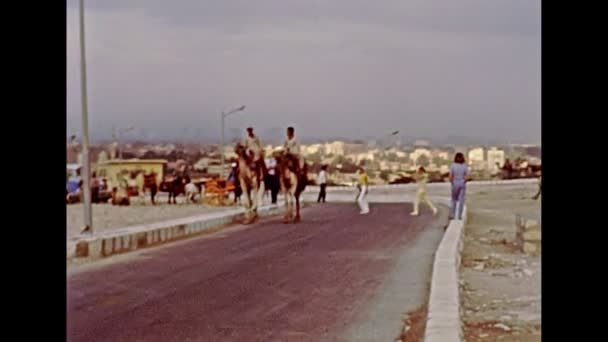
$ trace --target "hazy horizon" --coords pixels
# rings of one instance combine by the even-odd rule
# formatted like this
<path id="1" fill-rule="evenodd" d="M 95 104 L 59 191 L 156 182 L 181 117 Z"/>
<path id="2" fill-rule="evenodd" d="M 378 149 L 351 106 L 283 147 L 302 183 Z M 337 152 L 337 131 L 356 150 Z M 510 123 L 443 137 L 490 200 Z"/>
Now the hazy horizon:
<path id="1" fill-rule="evenodd" d="M 89 131 L 93 141 L 110 139 L 112 127 L 136 126 L 135 131 L 128 133 L 129 140 L 220 141 L 220 111 L 245 104 L 246 111 L 226 119 L 226 137 L 230 139 L 251 124 L 262 138 L 273 139 L 284 132 L 285 126 L 294 125 L 301 139 L 363 139 L 380 138 L 394 130 L 401 130 L 402 140 L 427 139 L 432 142 L 459 139 L 484 142 L 538 143 L 541 139 L 541 58 L 540 1 L 506 0 L 464 0 L 456 2 L 445 0 L 380 1 L 346 0 L 325 1 L 317 0 L 261 0 L 255 1 L 235 0 L 213 1 L 106 0 L 85 3 L 89 100 Z M 80 85 L 78 39 L 78 1 L 67 0 L 67 133 L 80 135 Z"/>

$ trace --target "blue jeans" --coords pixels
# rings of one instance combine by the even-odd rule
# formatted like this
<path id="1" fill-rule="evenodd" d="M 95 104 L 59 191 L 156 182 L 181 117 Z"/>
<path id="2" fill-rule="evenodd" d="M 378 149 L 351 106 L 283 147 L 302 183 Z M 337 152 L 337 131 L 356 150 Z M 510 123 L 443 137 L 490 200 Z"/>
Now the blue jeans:
<path id="1" fill-rule="evenodd" d="M 453 219 L 455 218 L 456 210 L 456 206 L 458 203 L 458 219 L 462 221 L 462 216 L 464 205 L 465 199 L 466 187 L 465 183 L 453 183 L 451 190 L 451 203 L 450 218 Z"/>

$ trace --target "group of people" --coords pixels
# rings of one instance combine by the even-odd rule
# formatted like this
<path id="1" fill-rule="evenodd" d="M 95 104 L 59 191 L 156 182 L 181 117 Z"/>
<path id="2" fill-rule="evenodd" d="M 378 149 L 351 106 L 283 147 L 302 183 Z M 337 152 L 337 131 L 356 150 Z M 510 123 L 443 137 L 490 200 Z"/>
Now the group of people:
<path id="1" fill-rule="evenodd" d="M 466 165 L 463 153 L 456 153 L 453 164 L 450 166 L 449 179 L 451 186 L 451 196 L 450 219 L 455 219 L 462 220 L 463 208 L 464 208 L 466 189 L 466 183 L 471 180 L 469 167 Z M 427 197 L 427 191 L 428 175 L 424 167 L 420 167 L 415 174 L 415 178 L 417 185 L 417 190 L 413 210 L 410 215 L 415 216 L 419 216 L 419 211 L 420 203 L 424 202 L 432 211 L 434 215 L 439 211 Z M 357 201 L 359 205 L 361 215 L 365 215 L 370 212 L 369 205 L 366 199 L 368 192 L 369 183 L 367 174 L 364 168 L 360 167 L 360 177 L 358 183 L 359 192 L 357 196 Z M 325 198 L 325 187 L 320 187 L 323 194 L 323 201 Z M 322 198 L 320 193 L 319 198 Z"/>
<path id="2" fill-rule="evenodd" d="M 72 202 L 72 198 L 79 198 L 83 193 L 83 185 L 84 183 L 82 178 L 80 169 L 77 169 L 74 175 L 68 179 L 66 190 L 66 199 L 68 203 Z M 90 188 L 91 186 L 91 203 L 100 203 L 107 197 L 101 196 L 101 194 L 108 191 L 108 186 L 106 178 L 99 179 L 96 174 L 96 172 L 92 172 L 91 181 Z"/>

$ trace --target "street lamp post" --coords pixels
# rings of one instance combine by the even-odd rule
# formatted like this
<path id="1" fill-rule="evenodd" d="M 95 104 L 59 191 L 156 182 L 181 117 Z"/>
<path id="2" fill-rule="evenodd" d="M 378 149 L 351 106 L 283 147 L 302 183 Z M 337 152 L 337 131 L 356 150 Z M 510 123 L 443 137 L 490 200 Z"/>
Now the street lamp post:
<path id="1" fill-rule="evenodd" d="M 118 135 L 119 143 L 119 149 L 120 147 L 119 154 L 119 159 L 122 160 L 123 156 L 123 150 L 120 146 L 120 145 L 122 142 L 122 134 L 133 130 L 134 128 L 134 126 L 130 126 L 119 130 L 119 137 Z"/>
<path id="2" fill-rule="evenodd" d="M 225 119 L 227 116 L 237 112 L 242 111 L 246 108 L 245 107 L 243 104 L 243 106 L 233 109 L 227 112 L 222 112 L 221 115 L 221 144 L 220 148 L 221 164 L 221 176 L 224 180 L 225 176 L 226 178 L 224 165 L 225 163 L 224 151 L 225 147 Z"/>
<path id="3" fill-rule="evenodd" d="M 398 129 L 397 131 L 394 131 L 389 134 L 385 137 L 387 144 L 388 142 L 391 137 L 399 134 L 399 133 Z M 387 148 L 386 146 L 385 149 Z"/>
<path id="4" fill-rule="evenodd" d="M 91 179 L 89 155 L 88 117 L 87 86 L 86 74 L 85 45 L 84 5 L 84 0 L 80 0 L 79 3 L 80 53 L 81 85 L 82 126 L 82 146 L 83 164 L 82 166 L 84 175 L 83 180 L 84 194 L 84 222 L 85 226 L 83 231 L 93 232 L 92 217 L 91 192 Z"/>

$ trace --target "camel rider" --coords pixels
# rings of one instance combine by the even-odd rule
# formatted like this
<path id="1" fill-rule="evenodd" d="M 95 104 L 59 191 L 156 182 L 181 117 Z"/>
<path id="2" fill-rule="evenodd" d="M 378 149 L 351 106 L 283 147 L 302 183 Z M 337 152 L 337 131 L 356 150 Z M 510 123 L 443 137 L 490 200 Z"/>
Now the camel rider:
<path id="1" fill-rule="evenodd" d="M 283 146 L 288 157 L 296 160 L 299 170 L 302 170 L 304 167 L 304 160 L 301 156 L 300 151 L 300 146 L 295 137 L 295 131 L 293 127 L 287 127 L 287 138 L 285 141 Z"/>
<path id="2" fill-rule="evenodd" d="M 265 173 L 265 166 L 263 156 L 264 152 L 262 144 L 260 140 L 254 133 L 252 127 L 248 127 L 247 132 L 248 134 L 243 143 L 244 146 L 251 157 L 253 162 L 257 167 L 262 169 L 264 175 Z"/>

